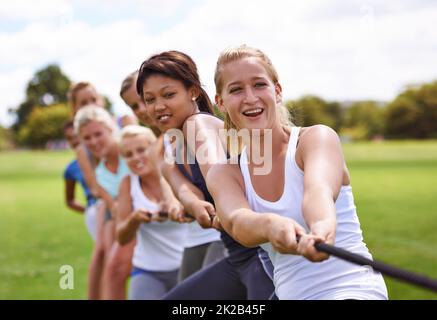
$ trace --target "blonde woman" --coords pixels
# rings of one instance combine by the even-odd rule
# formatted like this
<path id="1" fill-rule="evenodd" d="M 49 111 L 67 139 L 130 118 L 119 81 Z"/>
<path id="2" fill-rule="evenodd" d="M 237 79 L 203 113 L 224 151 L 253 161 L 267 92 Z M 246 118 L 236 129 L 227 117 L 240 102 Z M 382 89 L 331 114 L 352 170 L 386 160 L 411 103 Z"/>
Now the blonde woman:
<path id="1" fill-rule="evenodd" d="M 156 142 L 156 137 L 150 129 L 144 127 L 131 125 L 122 129 L 120 143 L 121 153 L 130 169 L 131 173 L 123 179 L 120 188 L 118 202 L 117 229 L 117 238 L 122 245 L 128 243 L 136 236 L 137 240 L 132 261 L 133 267 L 129 291 L 129 299 L 135 300 L 158 299 L 176 285 L 178 272 L 182 261 L 187 225 L 168 220 L 161 204 L 165 199 L 165 192 L 161 187 L 161 179 L 160 174 L 151 163 L 146 150 Z"/>
<path id="2" fill-rule="evenodd" d="M 119 186 L 124 176 L 128 174 L 129 170 L 125 162 L 119 154 L 118 142 L 116 138 L 117 128 L 111 116 L 107 111 L 100 107 L 95 105 L 91 105 L 80 109 L 76 114 L 74 123 L 75 129 L 79 136 L 81 141 L 92 154 L 101 160 L 95 170 L 95 174 L 99 189 L 98 193 L 105 203 L 106 207 L 110 209 L 106 214 L 110 216 L 103 225 L 103 234 L 105 265 L 100 281 L 103 289 L 98 298 L 111 299 L 125 299 L 126 295 L 126 283 L 131 267 L 130 262 L 132 249 L 135 244 L 134 240 L 129 246 L 122 247 L 115 241 L 115 223 L 113 218 L 116 214 L 116 203 Z"/>
<path id="3" fill-rule="evenodd" d="M 346 262 L 317 251 L 314 247 L 315 242 L 334 243 L 338 246 L 370 258 L 370 253 L 364 242 L 354 203 L 349 173 L 345 163 L 339 139 L 333 129 L 320 125 L 301 128 L 292 126 L 285 115 L 282 99 L 282 90 L 276 70 L 268 57 L 258 49 L 242 46 L 226 50 L 219 56 L 215 74 L 216 100 L 221 110 L 226 113 L 227 125 L 238 130 L 246 129 L 250 132 L 237 164 L 216 165 L 208 171 L 207 184 L 215 201 L 221 225 L 238 241 L 248 247 L 260 245 L 267 251 L 274 266 L 274 281 L 276 293 L 279 299 L 387 299 L 387 290 L 382 276 L 371 269 Z M 256 174 L 260 166 L 253 156 L 263 149 L 271 153 L 270 171 L 263 174 Z M 266 139 L 267 135 L 271 135 L 271 139 Z"/>

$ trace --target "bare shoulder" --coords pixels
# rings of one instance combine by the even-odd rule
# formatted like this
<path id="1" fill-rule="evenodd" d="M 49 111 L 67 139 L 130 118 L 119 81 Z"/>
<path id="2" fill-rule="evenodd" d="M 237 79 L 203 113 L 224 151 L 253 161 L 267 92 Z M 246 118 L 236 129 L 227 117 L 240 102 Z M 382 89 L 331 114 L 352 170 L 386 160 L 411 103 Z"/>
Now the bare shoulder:
<path id="1" fill-rule="evenodd" d="M 304 166 L 304 160 L 313 155 L 316 154 L 320 156 L 321 153 L 325 154 L 329 154 L 336 153 L 340 154 L 342 153 L 340 140 L 336 132 L 331 128 L 327 126 L 323 125 L 316 125 L 308 127 L 303 127 L 300 132 L 298 143 L 296 151 L 296 161 L 299 167 L 303 170 Z"/>
<path id="2" fill-rule="evenodd" d="M 336 132 L 331 128 L 325 125 L 313 125 L 315 126 L 305 127 L 301 128 L 300 134 L 299 137 L 299 141 L 300 143 L 305 141 L 306 140 L 316 140 L 320 141 L 339 140 L 339 138 Z"/>
<path id="3" fill-rule="evenodd" d="M 226 188 L 226 186 L 232 183 L 235 183 L 243 187 L 243 181 L 241 173 L 238 164 L 234 164 L 230 163 L 224 164 L 221 163 L 212 165 L 207 174 L 206 179 L 207 184 L 210 191 Z"/>
<path id="4" fill-rule="evenodd" d="M 187 118 L 184 124 L 184 129 L 188 123 L 192 121 L 196 124 L 196 126 L 202 127 L 215 128 L 219 129 L 223 128 L 223 121 L 217 117 L 211 114 L 210 114 L 196 113 L 198 114 L 194 114 Z"/>
<path id="5" fill-rule="evenodd" d="M 303 149 L 312 148 L 318 145 L 340 145 L 340 139 L 335 131 L 331 128 L 322 124 L 318 124 L 310 127 L 303 127 L 300 132 L 299 137 L 299 141 L 297 149 L 298 152 Z"/>
<path id="6" fill-rule="evenodd" d="M 130 190 L 131 178 L 129 174 L 125 176 L 122 180 L 120 185 L 120 189 L 125 189 Z"/>

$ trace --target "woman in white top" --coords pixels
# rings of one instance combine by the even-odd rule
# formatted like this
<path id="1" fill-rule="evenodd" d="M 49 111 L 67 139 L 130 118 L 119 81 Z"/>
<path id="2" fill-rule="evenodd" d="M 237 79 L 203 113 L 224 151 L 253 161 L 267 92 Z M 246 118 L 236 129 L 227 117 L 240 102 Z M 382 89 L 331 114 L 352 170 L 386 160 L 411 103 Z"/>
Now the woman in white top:
<path id="1" fill-rule="evenodd" d="M 317 251 L 313 243 L 322 242 L 336 245 L 369 258 L 372 258 L 363 240 L 351 189 L 349 172 L 345 164 L 338 135 L 330 128 L 320 125 L 303 128 L 293 127 L 287 116 L 287 111 L 282 104 L 282 89 L 276 72 L 269 58 L 259 50 L 245 46 L 241 46 L 223 51 L 218 60 L 215 74 L 216 100 L 221 110 L 226 113 L 227 128 L 247 129 L 248 135 L 243 141 L 244 146 L 237 164 L 216 165 L 208 172 L 207 183 L 215 202 L 220 224 L 237 240 L 248 247 L 260 245 L 267 251 L 274 266 L 274 281 L 276 293 L 279 299 L 387 299 L 386 287 L 382 276 L 371 269 L 346 262 Z M 256 157 L 264 149 L 264 159 L 270 159 L 267 163 L 260 163 Z"/>
<path id="2" fill-rule="evenodd" d="M 137 241 L 132 260 L 133 268 L 129 292 L 129 299 L 135 300 L 158 299 L 176 285 L 177 281 L 178 271 L 181 265 L 184 248 L 187 226 L 167 219 L 166 215 L 159 214 L 164 213 L 160 204 L 163 200 L 165 191 L 161 188 L 163 179 L 148 159 L 147 150 L 157 139 L 151 130 L 144 127 L 131 125 L 122 129 L 120 145 L 122 154 L 126 161 L 128 166 L 132 173 L 124 178 L 120 187 L 118 202 L 117 231 L 117 238 L 122 245 L 130 242 L 136 235 Z"/>

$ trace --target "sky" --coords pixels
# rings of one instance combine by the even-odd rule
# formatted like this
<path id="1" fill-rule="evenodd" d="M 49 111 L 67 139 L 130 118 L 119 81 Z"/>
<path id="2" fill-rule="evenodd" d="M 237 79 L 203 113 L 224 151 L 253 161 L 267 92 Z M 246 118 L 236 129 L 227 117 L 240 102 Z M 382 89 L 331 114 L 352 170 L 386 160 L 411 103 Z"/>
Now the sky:
<path id="1" fill-rule="evenodd" d="M 15 119 L 7 110 L 16 107 L 24 100 L 26 85 L 36 72 L 51 63 L 57 63 L 72 82 L 91 81 L 99 92 L 109 97 L 117 114 L 130 112 L 118 95 L 122 79 L 137 68 L 149 55 L 174 48 L 189 54 L 197 64 L 203 85 L 213 99 L 215 91 L 213 80 L 215 65 L 219 54 L 224 48 L 245 44 L 261 49 L 270 57 L 278 72 L 285 99 L 294 99 L 307 94 L 314 94 L 328 100 L 369 100 L 390 101 L 408 85 L 437 80 L 437 1 L 427 0 L 308 0 L 302 1 L 258 0 L 75 0 L 0 1 L 0 125 L 9 126 Z"/>

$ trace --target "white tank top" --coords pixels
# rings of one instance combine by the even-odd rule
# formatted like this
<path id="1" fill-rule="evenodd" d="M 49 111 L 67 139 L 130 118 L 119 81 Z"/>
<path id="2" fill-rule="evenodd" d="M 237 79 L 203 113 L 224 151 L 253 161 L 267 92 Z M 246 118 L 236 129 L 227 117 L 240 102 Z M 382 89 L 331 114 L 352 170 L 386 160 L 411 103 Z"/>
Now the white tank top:
<path id="1" fill-rule="evenodd" d="M 274 282 L 276 293 L 279 299 L 387 299 L 387 290 L 382 276 L 371 268 L 355 265 L 336 258 L 332 256 L 327 260 L 320 263 L 313 263 L 300 255 L 281 254 L 274 250 L 270 243 L 265 243 L 260 246 L 267 251 L 274 267 Z M 256 212 L 269 212 L 293 219 L 308 230 L 309 229 L 304 220 L 301 209 L 303 196 L 303 181 L 304 173 L 298 166 L 295 160 L 295 154 L 300 128 L 292 127 L 285 162 L 285 169 L 284 190 L 280 199 L 274 202 L 265 200 L 257 195 L 252 185 L 247 163 L 246 147 L 242 151 L 240 163 L 241 172 L 244 180 L 246 197 L 251 208 Z M 371 255 L 363 240 L 362 233 L 356 211 L 351 186 L 342 186 L 335 204 L 337 215 L 337 225 L 335 245 L 371 259 Z"/>
<path id="2" fill-rule="evenodd" d="M 137 232 L 137 243 L 135 247 L 132 262 L 135 267 L 146 270 L 153 271 L 173 271 L 179 268 L 181 264 L 187 228 L 186 225 L 167 220 L 167 221 L 160 223 L 161 222 L 142 223 Z M 146 197 L 141 188 L 138 175 L 130 174 L 130 193 L 134 210 L 142 208 L 147 210 L 154 211 L 159 210 L 159 205 Z"/>
<path id="3" fill-rule="evenodd" d="M 185 247 L 190 248 L 220 240 L 220 233 L 215 229 L 211 228 L 205 229 L 200 226 L 197 222 L 198 221 L 194 221 L 186 224 L 188 227 L 187 236 L 185 242 Z M 170 141 L 169 142 L 169 137 L 166 133 L 163 140 L 165 152 L 168 159 L 175 159 Z"/>

